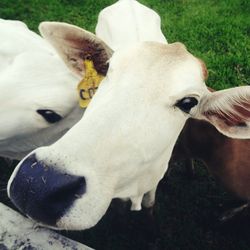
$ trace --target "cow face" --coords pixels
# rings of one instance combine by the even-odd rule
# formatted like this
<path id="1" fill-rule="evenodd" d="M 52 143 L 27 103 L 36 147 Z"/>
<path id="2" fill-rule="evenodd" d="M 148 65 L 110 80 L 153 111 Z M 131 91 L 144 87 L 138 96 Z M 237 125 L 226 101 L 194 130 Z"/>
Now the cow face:
<path id="1" fill-rule="evenodd" d="M 77 106 L 77 93 L 76 89 L 79 78 L 71 73 L 57 55 L 54 49 L 42 38 L 30 30 L 22 22 L 0 20 L 0 34 L 1 38 L 0 43 L 0 100 L 1 104 L 0 109 L 0 118 L 1 122 L 0 135 L 0 156 L 8 157 L 16 159 L 20 159 L 37 147 L 50 144 L 58 139 L 81 118 L 82 112 Z"/>
<path id="2" fill-rule="evenodd" d="M 51 227 L 62 229 L 84 229 L 95 225 L 104 214 L 113 198 L 129 198 L 134 204 L 139 209 L 144 194 L 155 189 L 159 181 L 164 175 L 175 143 L 179 134 L 188 118 L 205 119 L 212 123 L 222 132 L 233 137 L 245 138 L 249 136 L 249 112 L 250 87 L 243 87 L 212 93 L 208 91 L 204 81 L 207 74 L 204 64 L 186 50 L 185 46 L 179 43 L 169 44 L 163 44 L 155 42 L 145 42 L 123 50 L 116 51 L 113 55 L 109 48 L 92 34 L 71 25 L 58 23 L 44 23 L 41 27 L 42 33 L 55 47 L 70 68 L 79 74 L 84 70 L 82 61 L 86 55 L 93 60 L 97 70 L 103 70 L 106 76 L 87 109 L 83 118 L 57 142 L 48 147 L 38 148 L 20 162 L 13 174 L 8 184 L 8 192 L 11 199 L 18 208 L 25 214 L 41 223 Z"/>

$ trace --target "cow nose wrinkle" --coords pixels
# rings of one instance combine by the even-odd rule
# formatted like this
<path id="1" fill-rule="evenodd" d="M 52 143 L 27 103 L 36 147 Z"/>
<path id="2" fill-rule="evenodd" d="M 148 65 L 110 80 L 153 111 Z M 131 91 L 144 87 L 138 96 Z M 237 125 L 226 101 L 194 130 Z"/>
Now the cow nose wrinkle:
<path id="1" fill-rule="evenodd" d="M 48 225 L 55 226 L 57 221 L 67 212 L 77 199 L 81 197 L 86 191 L 86 182 L 84 177 L 61 172 L 52 167 L 47 165 L 40 161 L 37 161 L 34 154 L 24 160 L 19 167 L 17 172 L 10 185 L 9 192 L 10 198 L 19 210 L 33 219 Z"/>

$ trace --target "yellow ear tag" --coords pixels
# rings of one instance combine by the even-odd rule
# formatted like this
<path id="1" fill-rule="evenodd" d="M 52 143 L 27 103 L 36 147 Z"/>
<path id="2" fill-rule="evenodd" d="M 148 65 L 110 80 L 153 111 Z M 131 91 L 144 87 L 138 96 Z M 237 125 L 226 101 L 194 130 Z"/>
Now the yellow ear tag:
<path id="1" fill-rule="evenodd" d="M 78 85 L 77 90 L 78 88 L 79 98 L 79 104 L 81 108 L 86 108 L 94 95 L 101 81 L 103 80 L 104 76 L 100 74 L 95 70 L 94 66 L 93 61 L 85 59 L 83 62 L 85 70 L 85 76 Z"/>

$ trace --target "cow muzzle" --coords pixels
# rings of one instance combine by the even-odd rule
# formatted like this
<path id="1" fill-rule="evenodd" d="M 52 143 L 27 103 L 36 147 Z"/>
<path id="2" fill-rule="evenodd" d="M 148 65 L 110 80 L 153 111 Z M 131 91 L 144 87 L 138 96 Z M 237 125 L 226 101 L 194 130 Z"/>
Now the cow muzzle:
<path id="1" fill-rule="evenodd" d="M 35 154 L 32 154 L 22 161 L 18 167 L 14 177 L 13 176 L 8 185 L 8 193 L 11 200 L 20 211 L 29 217 L 41 223 L 54 227 L 56 226 L 56 222 L 69 210 L 76 200 L 83 196 L 86 192 L 86 183 L 85 178 L 81 176 L 77 176 L 58 171 L 55 167 L 47 165 L 42 162 L 37 160 Z"/>

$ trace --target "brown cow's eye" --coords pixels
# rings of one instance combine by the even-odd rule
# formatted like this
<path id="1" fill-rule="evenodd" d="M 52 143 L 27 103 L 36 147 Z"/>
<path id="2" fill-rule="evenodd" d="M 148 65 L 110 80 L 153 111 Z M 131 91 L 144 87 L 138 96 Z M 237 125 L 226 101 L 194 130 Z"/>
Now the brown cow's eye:
<path id="1" fill-rule="evenodd" d="M 198 104 L 198 100 L 196 98 L 192 97 L 185 97 L 178 101 L 177 102 L 175 105 L 177 107 L 181 110 L 186 113 L 189 113 L 192 108 Z"/>
<path id="2" fill-rule="evenodd" d="M 41 115 L 47 122 L 52 124 L 58 122 L 62 119 L 62 116 L 61 116 L 52 110 L 44 109 L 41 109 L 37 110 L 37 113 Z"/>

